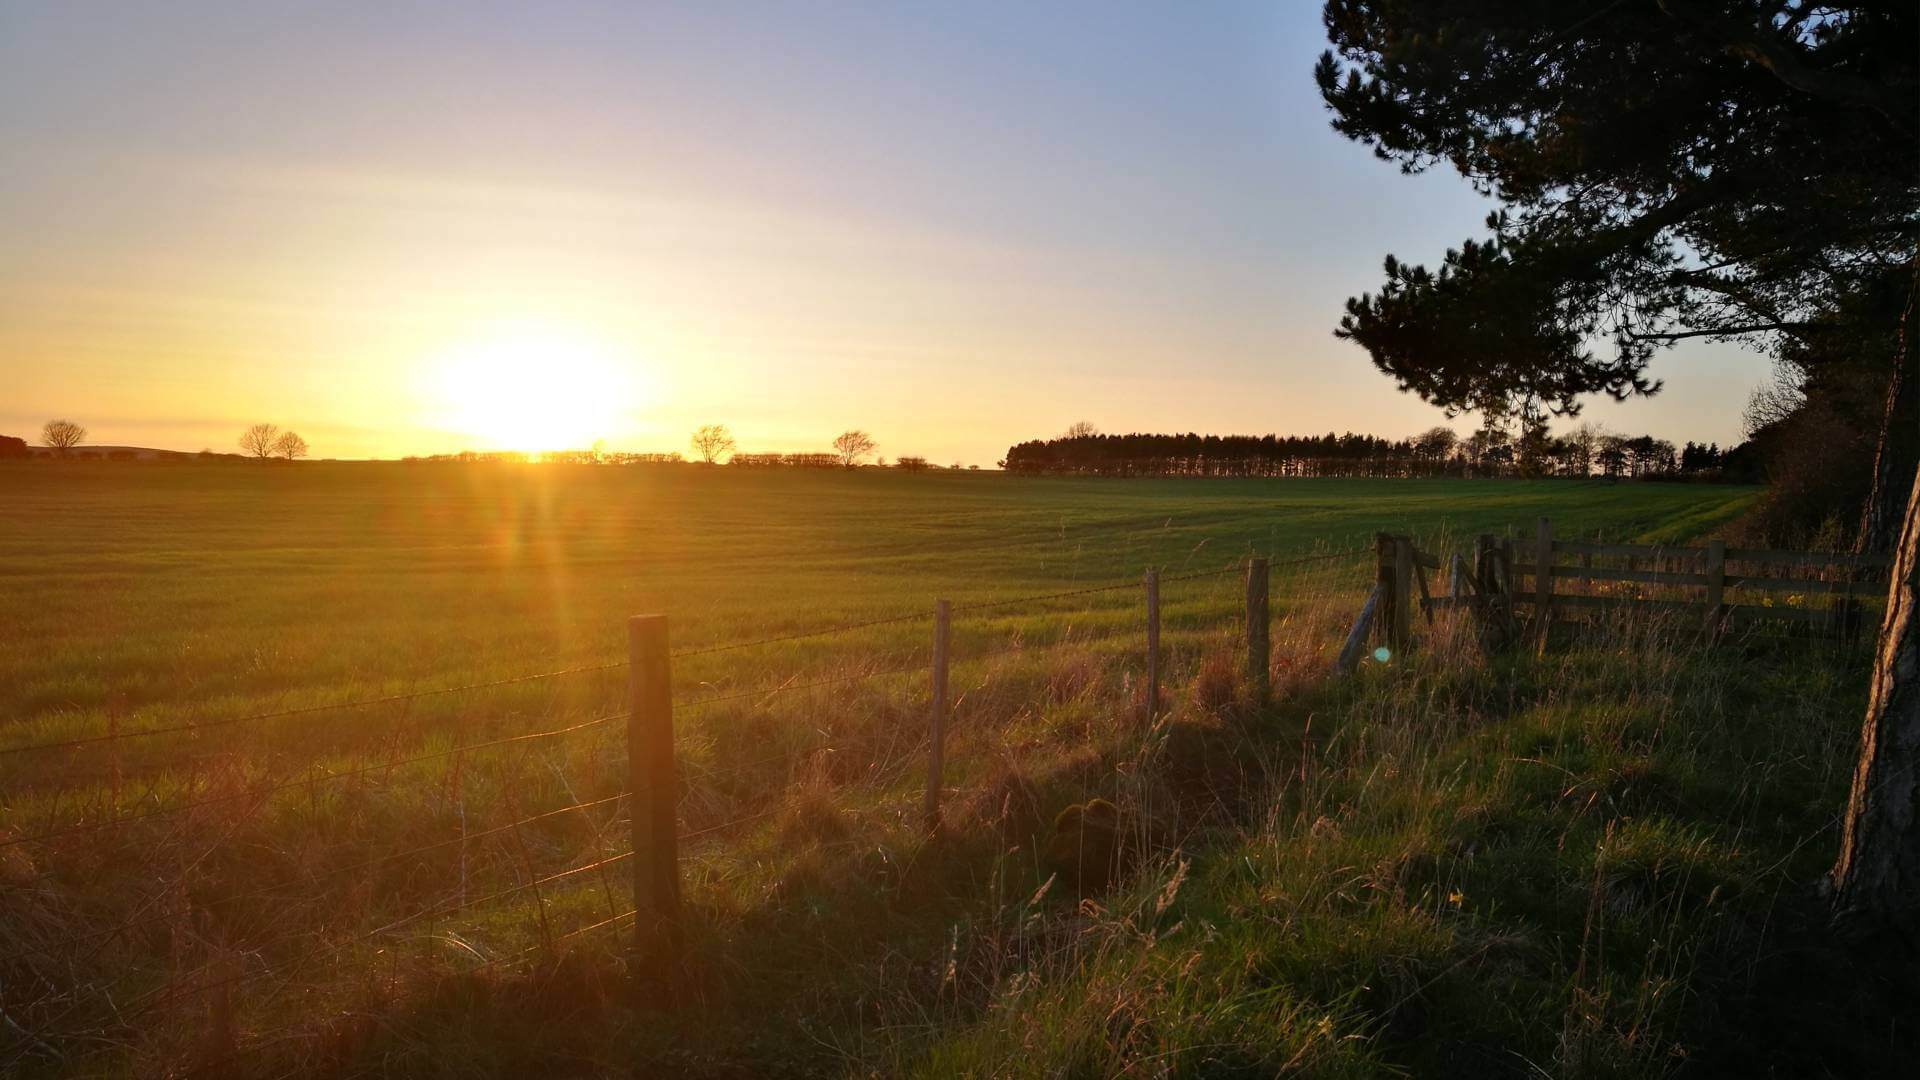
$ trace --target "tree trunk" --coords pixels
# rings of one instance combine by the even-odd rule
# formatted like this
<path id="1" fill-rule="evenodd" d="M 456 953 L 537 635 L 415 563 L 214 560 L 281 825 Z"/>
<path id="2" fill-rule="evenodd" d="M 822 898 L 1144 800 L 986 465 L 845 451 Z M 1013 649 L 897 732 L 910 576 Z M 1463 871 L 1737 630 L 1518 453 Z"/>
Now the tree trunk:
<path id="1" fill-rule="evenodd" d="M 1908 476 L 1920 465 L 1920 349 L 1916 349 L 1914 338 L 1920 334 L 1920 317 L 1916 317 L 1916 303 L 1920 303 L 1920 255 L 1916 256 L 1912 287 L 1901 320 L 1874 469 L 1873 485 L 1864 509 L 1856 550 L 1863 553 L 1890 554 L 1901 530 Z"/>
<path id="2" fill-rule="evenodd" d="M 1920 372 L 1916 372 L 1916 302 L 1920 300 L 1920 255 L 1916 255 L 1913 281 L 1899 331 L 1873 485 L 1858 544 L 1862 552 L 1893 553 L 1887 604 L 1878 640 L 1869 701 L 1847 810 L 1840 854 L 1831 875 L 1839 925 L 1872 933 L 1889 929 L 1902 936 L 1920 924 L 1920 784 L 1920 467 L 1913 462 L 1920 453 Z M 1894 492 L 1907 492 L 1903 506 Z"/>
<path id="3" fill-rule="evenodd" d="M 1832 873 L 1837 918 L 1843 926 L 1873 933 L 1889 929 L 1905 937 L 1920 924 L 1920 820 L 1920 473 L 1916 473 L 1905 509 L 1873 671 L 1870 701 L 1864 723 L 1839 857 Z"/>

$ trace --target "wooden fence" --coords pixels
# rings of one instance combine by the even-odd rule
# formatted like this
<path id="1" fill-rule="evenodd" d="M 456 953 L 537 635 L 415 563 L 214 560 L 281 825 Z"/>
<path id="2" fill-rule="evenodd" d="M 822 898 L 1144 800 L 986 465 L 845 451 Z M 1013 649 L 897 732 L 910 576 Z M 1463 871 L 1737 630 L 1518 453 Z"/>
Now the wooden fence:
<path id="1" fill-rule="evenodd" d="M 1442 568 L 1437 556 L 1420 550 L 1409 536 L 1378 535 L 1376 584 L 1339 657 L 1338 668 L 1349 671 L 1358 661 L 1375 622 L 1388 649 L 1403 649 L 1408 639 L 1415 593 L 1427 619 L 1439 608 L 1467 607 L 1486 624 L 1516 634 L 1523 630 L 1522 609 L 1528 609 L 1524 629 L 1542 639 L 1554 621 L 1578 621 L 1577 614 L 1644 613 L 1698 619 L 1702 628 L 1717 633 L 1732 625 L 1772 622 L 1798 623 L 1813 631 L 1850 639 L 1860 634 L 1868 607 L 1883 595 L 1890 560 L 1888 556 L 1730 547 L 1715 539 L 1697 547 L 1556 540 L 1549 518 L 1540 518 L 1532 538 L 1477 536 L 1471 561 L 1458 553 L 1447 560 L 1449 590 L 1442 596 L 1430 593 L 1424 571 Z"/>
<path id="2" fill-rule="evenodd" d="M 632 826 L 634 971 L 642 1000 L 656 1003 L 672 997 L 683 936 L 674 803 L 679 784 L 675 755 L 672 653 L 664 614 L 630 618 L 630 707 L 628 733 Z M 1139 723 L 1150 728 L 1164 712 L 1161 688 L 1166 658 L 1162 641 L 1161 583 L 1244 573 L 1245 588 L 1240 622 L 1244 667 L 1251 701 L 1265 702 L 1271 690 L 1271 569 L 1366 555 L 1365 548 L 1274 562 L 1256 555 L 1237 566 L 1163 578 L 1157 568 L 1147 567 L 1139 584 L 1100 586 L 1063 593 L 962 606 L 938 598 L 931 610 L 931 663 L 924 669 L 928 679 L 928 729 L 925 747 L 924 829 L 929 837 L 941 836 L 947 730 L 950 712 L 949 665 L 956 658 L 950 641 L 953 614 L 1078 595 L 1140 589 L 1143 619 L 1140 627 L 1144 681 Z"/>

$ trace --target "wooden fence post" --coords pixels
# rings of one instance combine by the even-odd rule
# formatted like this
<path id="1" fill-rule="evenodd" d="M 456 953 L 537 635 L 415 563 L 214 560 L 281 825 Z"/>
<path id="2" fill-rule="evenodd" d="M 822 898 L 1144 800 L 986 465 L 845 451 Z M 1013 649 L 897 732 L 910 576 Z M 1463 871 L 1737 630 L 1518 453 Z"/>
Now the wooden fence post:
<path id="1" fill-rule="evenodd" d="M 1448 564 L 1449 572 L 1448 595 L 1457 599 L 1466 595 L 1464 562 L 1459 552 L 1455 552 L 1450 555 Z"/>
<path id="2" fill-rule="evenodd" d="M 1342 675 L 1350 673 L 1358 663 L 1370 629 L 1376 617 L 1381 596 L 1381 586 L 1377 583 L 1365 602 L 1342 647 L 1335 663 L 1335 674 Z"/>
<path id="3" fill-rule="evenodd" d="M 1492 598 L 1498 594 L 1499 586 L 1494 570 L 1494 538 L 1489 534 L 1481 534 L 1476 538 L 1474 574 L 1481 591 L 1481 597 L 1476 603 L 1476 609 L 1486 613 L 1491 607 Z"/>
<path id="4" fill-rule="evenodd" d="M 1725 553 L 1726 547 L 1724 540 L 1713 539 L 1708 541 L 1706 553 L 1706 601 L 1707 607 L 1705 624 L 1709 632 L 1718 632 L 1724 618 Z"/>
<path id="5" fill-rule="evenodd" d="M 1535 602 L 1540 648 L 1545 648 L 1550 632 L 1552 617 L 1553 575 L 1554 556 L 1552 532 L 1549 518 L 1542 516 L 1537 519 L 1536 540 L 1534 559 L 1535 593 Z"/>
<path id="6" fill-rule="evenodd" d="M 1850 640 L 1853 635 L 1854 613 L 1854 585 L 1860 577 L 1859 567 L 1850 562 L 1826 568 L 1828 575 L 1838 579 L 1829 583 L 1829 628 L 1837 639 Z"/>
<path id="7" fill-rule="evenodd" d="M 1396 537 L 1394 551 L 1395 603 L 1393 648 L 1398 652 L 1405 651 L 1411 636 L 1411 608 L 1414 589 L 1414 546 L 1410 537 Z"/>
<path id="8" fill-rule="evenodd" d="M 948 704 L 948 683 L 950 602 L 941 598 L 935 603 L 931 682 L 930 735 L 925 810 L 926 829 L 930 836 L 939 834 L 941 826 L 940 802 L 943 780 L 944 731 Z"/>
<path id="9" fill-rule="evenodd" d="M 1149 726 L 1156 720 L 1159 703 L 1160 677 L 1160 605 L 1158 572 L 1156 568 L 1147 568 L 1144 577 L 1144 586 L 1146 606 L 1146 719 Z"/>
<path id="10" fill-rule="evenodd" d="M 677 844 L 677 785 L 672 717 L 671 669 L 667 617 L 649 614 L 629 619 L 630 709 L 627 732 L 635 925 L 633 945 L 637 972 L 660 991 L 670 989 L 677 971 L 682 940 Z"/>
<path id="11" fill-rule="evenodd" d="M 1255 702 L 1264 703 L 1268 697 L 1271 656 L 1270 646 L 1269 593 L 1269 561 L 1262 556 L 1250 560 L 1247 571 L 1245 612 L 1246 626 L 1247 667 L 1246 674 L 1250 692 Z"/>
<path id="12" fill-rule="evenodd" d="M 1378 596 L 1375 620 L 1380 630 L 1379 637 L 1386 641 L 1393 650 L 1397 651 L 1402 630 L 1397 624 L 1399 613 L 1399 603 L 1397 595 L 1397 541 L 1386 533 L 1378 533 L 1376 537 L 1376 585 Z"/>

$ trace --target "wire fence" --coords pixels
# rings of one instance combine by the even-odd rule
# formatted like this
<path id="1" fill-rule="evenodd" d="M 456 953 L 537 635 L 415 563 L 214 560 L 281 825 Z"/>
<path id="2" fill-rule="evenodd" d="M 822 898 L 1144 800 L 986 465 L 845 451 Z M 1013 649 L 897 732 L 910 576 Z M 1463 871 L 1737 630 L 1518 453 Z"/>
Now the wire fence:
<path id="1" fill-rule="evenodd" d="M 310 764 L 300 775 L 208 776 L 202 754 L 157 760 L 152 767 L 191 764 L 188 782 L 163 803 L 152 786 L 139 800 L 156 804 L 122 813 L 116 789 L 103 815 L 65 821 L 56 798 L 41 826 L 0 833 L 0 857 L 31 868 L 9 876 L 5 896 L 36 895 L 63 877 L 82 888 L 105 871 L 63 871 L 63 859 L 85 864 L 101 853 L 100 834 L 144 850 L 156 864 L 178 854 L 177 866 L 150 874 L 150 888 L 126 897 L 118 912 L 37 912 L 24 931 L 7 933 L 0 965 L 9 992 L 0 1014 L 15 1046 L 0 1050 L 0 1072 L 31 1055 L 62 1054 L 62 1045 L 89 1046 L 172 1005 L 276 974 L 289 981 L 319 962 L 417 925 L 490 909 L 531 893 L 541 940 L 530 950 L 481 957 L 486 965 L 524 961 L 591 933 L 633 925 L 642 910 L 637 893 L 622 903 L 608 871 L 639 859 L 630 839 L 638 783 L 609 766 L 621 786 L 578 797 L 557 761 L 548 761 L 565 804 L 519 814 L 512 793 L 525 784 L 526 752 L 543 745 L 562 757 L 569 737 L 635 723 L 631 709 L 331 770 Z M 349 842 L 303 859 L 321 869 L 277 872 L 270 883 L 211 895 L 189 888 L 220 855 L 234 875 L 252 864 L 231 850 L 237 835 L 276 807 L 291 813 L 303 800 L 317 822 L 322 792 L 343 786 L 363 794 L 374 777 L 444 761 L 439 804 L 459 806 L 454 833 L 371 856 Z M 348 700 L 1 747 L 0 759 L 27 760 L 21 755 L 108 751 L 126 741 L 227 729 L 285 718 L 373 708 L 614 671 L 630 665 L 625 660 Z M 668 659 L 688 659 L 937 620 L 944 635 L 947 615 L 1004 611 L 1144 588 L 1137 579 L 968 604 L 672 651 Z M 671 699 L 674 712 L 692 714 L 722 706 L 754 708 L 778 696 L 931 673 L 947 656 L 938 646 L 933 657 L 919 649 L 839 675 L 792 673 L 777 683 L 736 689 L 719 686 Z M 339 892 L 358 893 L 361 926 L 345 934 L 331 920 L 249 941 L 238 913 L 283 902 L 321 904 Z M 459 886 L 438 898 L 381 914 L 377 902 L 381 877 L 394 870 L 420 872 L 451 852 L 459 856 Z M 847 744 L 829 737 L 820 745 L 791 747 L 712 768 L 687 755 L 678 799 L 689 818 L 688 792 Z M 549 923 L 549 894 L 595 874 L 609 914 L 557 933 Z M 870 740 L 872 773 L 894 779 L 941 738 L 937 727 L 902 742 L 896 730 Z M 779 813 L 777 793 L 761 792 L 761 804 L 694 826 L 672 825 L 682 843 L 729 834 Z M 482 776 L 507 799 L 509 820 L 468 828 L 465 797 L 447 794 Z M 539 868 L 524 834 L 553 829 L 570 820 L 586 822 L 590 842 L 543 844 L 544 859 L 571 849 L 576 857 L 560 868 Z M 1102 637 L 973 649 L 952 657 L 962 665 Z M 1271 560 L 1270 569 L 1330 563 L 1372 553 L 1368 547 Z M 1160 585 L 1249 573 L 1249 560 L 1156 579 Z M 469 887 L 469 856 L 498 848 L 487 866 L 498 887 Z M 483 774 L 478 759 L 521 750 L 518 775 L 497 764 Z M 144 939 L 156 932 L 174 941 L 156 952 Z M 204 960 L 180 970 L 181 945 Z M 210 838 L 202 811 L 222 811 Z M 175 832 L 155 837 L 151 827 L 177 821 Z M 151 984 L 129 999 L 117 991 L 141 983 Z M 204 841 L 191 858 L 177 849 Z M 112 959 L 119 970 L 94 973 Z"/>

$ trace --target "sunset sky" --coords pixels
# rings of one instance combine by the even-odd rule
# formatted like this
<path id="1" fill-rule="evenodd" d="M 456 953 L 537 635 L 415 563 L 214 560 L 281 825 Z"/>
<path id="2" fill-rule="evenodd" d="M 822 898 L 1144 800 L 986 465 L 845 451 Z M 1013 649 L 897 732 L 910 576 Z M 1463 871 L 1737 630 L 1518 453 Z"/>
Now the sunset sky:
<path id="1" fill-rule="evenodd" d="M 262 419 L 298 429 L 323 458 L 563 445 L 683 451 L 693 426 L 726 422 L 747 450 L 819 449 L 847 426 L 872 430 L 883 452 L 991 465 L 1011 443 L 1087 419 L 1107 430 L 1409 433 L 1445 419 L 1374 371 L 1363 352 L 1330 336 L 1347 295 L 1377 286 L 1385 253 L 1429 263 L 1479 229 L 1487 207 L 1450 174 L 1409 178 L 1331 131 L 1309 73 L 1324 43 L 1315 2 L 1026 4 L 96 3 L 2 1 L 0 15 L 0 432 L 36 437 L 49 416 L 80 420 L 98 443 L 230 450 L 241 427 Z M 1694 344 L 1658 361 L 1664 395 L 1586 414 L 1618 430 L 1729 442 L 1766 360 L 1731 347 Z"/>

